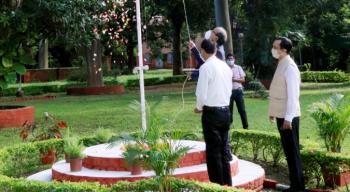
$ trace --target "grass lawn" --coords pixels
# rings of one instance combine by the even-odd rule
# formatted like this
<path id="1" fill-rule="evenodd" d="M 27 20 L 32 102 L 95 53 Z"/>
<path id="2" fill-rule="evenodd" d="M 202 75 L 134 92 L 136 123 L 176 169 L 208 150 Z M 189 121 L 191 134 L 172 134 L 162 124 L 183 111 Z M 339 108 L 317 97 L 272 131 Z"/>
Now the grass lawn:
<path id="1" fill-rule="evenodd" d="M 34 101 L 19 103 L 22 105 L 33 105 L 36 109 L 36 118 L 39 119 L 45 111 L 52 113 L 58 118 L 66 121 L 71 128 L 71 133 L 81 136 L 88 136 L 93 134 L 99 127 L 111 129 L 117 133 L 125 131 L 135 131 L 140 130 L 140 118 L 139 112 L 131 110 L 129 106 L 134 100 L 138 100 L 139 96 L 137 92 L 131 92 L 121 95 L 87 96 L 73 96 L 59 95 L 55 100 L 47 101 Z M 184 93 L 185 101 L 184 109 L 182 106 L 181 93 L 161 91 L 156 93 L 146 93 L 148 103 L 151 106 L 157 103 L 157 105 L 152 112 L 163 117 L 160 123 L 164 129 L 171 129 L 175 128 L 197 132 L 201 132 L 200 116 L 192 112 L 195 105 L 195 96 L 193 91 Z M 333 86 L 336 88 L 331 88 L 331 86 L 320 87 L 317 89 L 311 89 L 316 85 L 312 84 L 304 84 L 301 97 L 301 108 L 302 112 L 301 125 L 301 138 L 308 139 L 322 143 L 317 134 L 317 129 L 307 110 L 310 104 L 328 97 L 333 93 L 338 92 L 342 93 L 350 97 L 350 87 L 348 83 L 341 86 Z M 267 110 L 268 100 L 245 98 L 246 107 L 250 129 L 272 132 L 277 132 L 276 126 L 268 121 L 267 114 Z M 19 138 L 19 129 L 4 129 L 0 131 L 0 147 L 11 145 L 21 142 Z M 234 128 L 242 128 L 239 116 L 235 108 L 234 119 Z M 347 137 L 342 152 L 350 154 L 350 137 Z"/>

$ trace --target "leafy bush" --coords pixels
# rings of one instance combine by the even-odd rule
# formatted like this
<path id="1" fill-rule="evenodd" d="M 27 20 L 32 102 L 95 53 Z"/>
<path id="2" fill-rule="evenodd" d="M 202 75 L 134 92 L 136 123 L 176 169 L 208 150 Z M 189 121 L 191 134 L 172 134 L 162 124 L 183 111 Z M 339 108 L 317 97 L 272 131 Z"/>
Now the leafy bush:
<path id="1" fill-rule="evenodd" d="M 26 176 L 26 175 L 48 168 L 48 166 L 41 163 L 41 156 L 46 153 L 53 148 L 57 150 L 57 154 L 62 154 L 63 148 L 63 141 L 58 139 L 54 139 L 48 140 L 38 142 L 28 143 L 19 144 L 11 147 L 4 148 L 0 150 L 0 174 L 3 174 L 7 176 L 16 177 Z"/>
<path id="2" fill-rule="evenodd" d="M 30 181 L 23 179 L 15 179 L 4 176 L 0 176 L 0 191 L 13 192 L 33 192 L 44 191 L 67 192 L 132 192 L 158 191 L 158 182 L 156 179 L 142 180 L 135 182 L 119 182 L 114 185 L 110 188 L 105 187 L 95 183 L 87 183 L 81 182 L 77 183 L 59 182 L 46 182 Z M 219 185 L 210 183 L 202 183 L 194 181 L 183 180 L 172 178 L 171 181 L 171 188 L 173 192 L 184 192 L 188 191 L 197 192 L 243 192 L 246 190 L 231 188 L 223 187 Z"/>
<path id="3" fill-rule="evenodd" d="M 346 137 L 350 130 L 350 103 L 344 99 L 344 95 L 337 94 L 332 96 L 328 99 L 326 101 L 318 102 L 312 104 L 310 109 L 311 115 L 316 122 L 318 126 L 320 136 L 323 138 L 326 147 L 328 151 L 336 152 L 340 152 L 343 143 Z"/>
<path id="4" fill-rule="evenodd" d="M 349 75 L 341 71 L 304 71 L 306 72 L 301 72 L 301 78 L 303 82 L 345 82 L 350 80 Z"/>

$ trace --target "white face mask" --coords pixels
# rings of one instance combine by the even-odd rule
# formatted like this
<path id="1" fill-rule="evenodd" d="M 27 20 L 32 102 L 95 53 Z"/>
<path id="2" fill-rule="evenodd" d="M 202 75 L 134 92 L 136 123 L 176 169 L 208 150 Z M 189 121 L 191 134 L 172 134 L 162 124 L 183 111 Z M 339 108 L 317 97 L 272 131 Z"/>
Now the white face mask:
<path id="1" fill-rule="evenodd" d="M 273 57 L 276 59 L 279 59 L 280 55 L 277 50 L 278 49 L 272 48 L 271 52 Z"/>
<path id="2" fill-rule="evenodd" d="M 232 67 L 235 63 L 235 61 L 233 60 L 227 60 L 227 64 Z"/>

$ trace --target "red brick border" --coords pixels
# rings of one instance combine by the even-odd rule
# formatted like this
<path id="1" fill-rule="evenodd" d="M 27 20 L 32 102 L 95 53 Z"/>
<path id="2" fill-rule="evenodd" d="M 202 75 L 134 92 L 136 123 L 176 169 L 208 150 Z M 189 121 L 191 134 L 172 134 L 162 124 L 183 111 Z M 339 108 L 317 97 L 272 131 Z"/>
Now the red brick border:
<path id="1" fill-rule="evenodd" d="M 90 169 L 104 170 L 111 171 L 128 171 L 128 168 L 122 157 L 120 158 L 112 158 L 94 157 L 88 156 L 84 158 L 83 162 L 83 166 Z M 184 167 L 202 164 L 207 162 L 206 161 L 206 156 L 205 151 L 202 151 L 198 152 L 194 152 L 186 154 L 186 156 L 181 159 L 179 163 L 178 167 Z"/>
<path id="2" fill-rule="evenodd" d="M 10 109 L 0 110 L 0 128 L 21 127 L 25 122 L 32 123 L 34 122 L 35 109 L 33 106 L 29 106 L 25 107 L 21 107 L 13 109 Z"/>
<path id="3" fill-rule="evenodd" d="M 52 169 L 52 176 L 53 180 L 60 181 L 83 182 L 81 181 L 94 182 L 98 182 L 101 184 L 108 185 L 112 185 L 120 181 L 127 181 L 131 182 L 144 179 L 151 178 L 151 176 L 149 177 L 143 176 L 121 177 L 110 178 L 85 176 L 73 175 L 68 174 L 70 173 L 63 173 L 56 170 Z M 208 182 L 209 180 L 208 174 L 206 169 L 201 171 L 196 172 L 186 173 L 174 175 L 176 177 L 184 179 L 194 180 L 204 182 Z M 238 172 L 238 160 L 232 164 L 231 165 L 232 176 L 235 176 Z M 262 187 L 262 182 L 261 185 Z"/>
<path id="4" fill-rule="evenodd" d="M 67 95 L 92 95 L 111 94 L 115 94 L 124 93 L 125 91 L 125 89 L 123 85 L 115 85 L 117 86 L 113 86 L 95 87 L 88 87 L 72 88 L 68 88 L 67 91 Z"/>
<path id="5" fill-rule="evenodd" d="M 44 96 L 31 96 L 21 97 L 10 99 L 4 99 L 0 100 L 0 103 L 15 102 L 31 101 L 32 100 L 52 100 L 56 98 L 56 96 L 48 95 Z"/>

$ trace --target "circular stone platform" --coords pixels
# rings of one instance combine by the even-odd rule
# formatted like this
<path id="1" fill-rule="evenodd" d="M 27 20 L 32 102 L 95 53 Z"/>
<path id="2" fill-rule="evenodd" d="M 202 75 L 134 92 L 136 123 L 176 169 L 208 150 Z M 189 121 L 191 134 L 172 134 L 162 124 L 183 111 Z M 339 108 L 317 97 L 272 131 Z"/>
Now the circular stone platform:
<path id="1" fill-rule="evenodd" d="M 82 182 L 80 181 L 97 182 L 107 185 L 111 185 L 119 181 L 134 181 L 154 177 L 156 174 L 152 171 L 147 170 L 139 175 L 131 175 L 124 164 L 122 157 L 121 145 L 119 144 L 112 148 L 107 148 L 108 144 L 103 144 L 87 148 L 84 152 L 87 156 L 84 160 L 84 166 L 81 172 L 70 172 L 69 164 L 64 161 L 61 161 L 53 165 L 51 171 L 47 170 L 28 177 L 31 180 L 48 181 L 51 176 L 51 180 L 64 181 Z M 179 178 L 195 180 L 203 182 L 208 182 L 209 180 L 207 172 L 207 167 L 205 161 L 205 143 L 196 141 L 188 141 L 180 140 L 181 145 L 193 147 L 181 161 L 175 170 L 173 175 Z M 263 182 L 265 177 L 265 172 L 259 165 L 246 161 L 240 160 L 234 155 L 231 164 L 231 170 L 233 186 L 253 190 L 261 190 L 263 186 Z M 117 165 L 117 163 L 123 163 L 123 165 Z"/>

